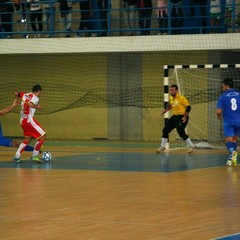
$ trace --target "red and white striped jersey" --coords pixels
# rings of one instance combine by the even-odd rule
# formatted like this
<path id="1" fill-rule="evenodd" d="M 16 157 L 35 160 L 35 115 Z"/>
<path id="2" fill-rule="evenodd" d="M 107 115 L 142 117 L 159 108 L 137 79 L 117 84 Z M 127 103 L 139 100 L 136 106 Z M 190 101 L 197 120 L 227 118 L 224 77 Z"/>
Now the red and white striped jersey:
<path id="1" fill-rule="evenodd" d="M 21 104 L 20 121 L 20 125 L 24 119 L 27 119 L 27 122 L 29 122 L 33 119 L 36 109 L 37 108 L 31 108 L 29 105 L 30 101 L 31 102 L 36 105 L 38 104 L 39 100 L 39 98 L 32 93 L 26 93 L 22 92 L 21 94 L 20 92 L 20 97 L 22 101 Z"/>

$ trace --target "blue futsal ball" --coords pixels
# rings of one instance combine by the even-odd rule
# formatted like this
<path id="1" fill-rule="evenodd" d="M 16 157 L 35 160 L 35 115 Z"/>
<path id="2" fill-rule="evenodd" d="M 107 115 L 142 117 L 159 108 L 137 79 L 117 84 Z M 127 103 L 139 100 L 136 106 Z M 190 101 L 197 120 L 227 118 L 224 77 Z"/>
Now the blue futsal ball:
<path id="1" fill-rule="evenodd" d="M 42 155 L 42 160 L 45 161 L 50 161 L 52 158 L 52 156 L 50 152 L 44 152 Z"/>

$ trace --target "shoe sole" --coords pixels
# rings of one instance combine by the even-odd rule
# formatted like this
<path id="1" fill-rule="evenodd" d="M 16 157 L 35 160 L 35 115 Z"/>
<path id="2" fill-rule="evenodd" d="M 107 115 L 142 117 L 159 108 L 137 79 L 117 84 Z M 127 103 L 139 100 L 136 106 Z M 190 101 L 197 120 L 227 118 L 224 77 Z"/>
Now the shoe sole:
<path id="1" fill-rule="evenodd" d="M 33 161 L 37 163 L 42 163 L 42 160 L 38 159 L 39 160 L 35 159 L 30 159 Z"/>
<path id="2" fill-rule="evenodd" d="M 21 163 L 21 159 L 17 160 L 14 159 L 12 160 L 16 163 Z"/>
<path id="3" fill-rule="evenodd" d="M 16 164 L 17 163 L 21 163 L 21 160 L 15 161 L 17 160 L 14 160 Z"/>
<path id="4" fill-rule="evenodd" d="M 166 148 L 158 148 L 156 151 L 156 153 L 161 153 L 166 152 Z"/>
<path id="5" fill-rule="evenodd" d="M 191 153 L 195 151 L 196 151 L 196 149 L 192 149 L 187 151 L 189 152 L 187 153 Z"/>
<path id="6" fill-rule="evenodd" d="M 42 163 L 42 161 L 40 160 L 31 160 L 38 163 Z"/>
<path id="7" fill-rule="evenodd" d="M 156 150 L 156 153 L 163 153 L 167 150 Z"/>

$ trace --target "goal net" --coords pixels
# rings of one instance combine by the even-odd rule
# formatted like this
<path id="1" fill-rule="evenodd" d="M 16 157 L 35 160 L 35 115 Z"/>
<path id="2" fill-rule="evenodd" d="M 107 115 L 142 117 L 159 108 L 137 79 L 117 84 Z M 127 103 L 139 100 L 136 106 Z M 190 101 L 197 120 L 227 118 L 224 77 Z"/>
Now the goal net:
<path id="1" fill-rule="evenodd" d="M 222 86 L 221 81 L 226 77 L 232 77 L 235 82 L 235 88 L 240 91 L 240 64 L 226 65 L 228 64 L 220 65 L 213 65 L 209 64 L 207 65 L 179 65 L 165 66 L 165 74 L 164 78 L 165 82 L 165 106 L 167 105 L 168 97 L 168 86 L 175 84 L 178 84 L 180 93 L 188 99 L 192 107 L 190 114 L 190 119 L 187 128 L 187 132 L 197 148 L 220 148 L 224 147 L 223 131 L 222 126 L 222 121 L 217 119 L 216 114 L 216 103 L 222 91 Z M 185 147 L 185 143 L 175 132 L 170 138 L 170 148 L 174 148 Z"/>
<path id="2" fill-rule="evenodd" d="M 11 104 L 16 91 L 31 91 L 32 85 L 39 84 L 44 88 L 39 102 L 45 107 L 36 112 L 36 117 L 48 131 L 48 139 L 66 139 L 87 140 L 98 139 L 152 142 L 156 148 L 160 144 L 164 122 L 161 112 L 164 107 L 163 89 L 164 65 L 169 64 L 176 66 L 181 65 L 183 69 L 168 68 L 170 83 L 176 81 L 180 82 L 180 90 L 188 97 L 192 107 L 188 129 L 190 136 L 197 142 L 206 140 L 210 145 L 216 137 L 218 142 L 223 140 L 221 126 L 215 115 L 215 106 L 217 97 L 221 91 L 220 84 L 222 77 L 231 73 L 234 79 L 238 79 L 238 71 L 236 66 L 232 67 L 213 69 L 204 69 L 204 67 L 196 69 L 186 68 L 186 64 L 223 64 L 239 64 L 240 53 L 239 48 L 239 34 L 181 34 L 183 35 L 128 37 L 78 38 L 20 39 L 3 40 L 5 44 L 0 44 L 0 80 L 1 98 L 0 105 L 1 109 Z M 4 116 L 1 121 L 4 127 L 5 136 L 23 137 L 19 123 L 19 105 L 11 113 Z M 172 139 L 171 144 L 176 141 L 178 146 L 184 143 L 176 134 L 169 134 Z M 215 136 L 215 132 L 219 133 Z"/>

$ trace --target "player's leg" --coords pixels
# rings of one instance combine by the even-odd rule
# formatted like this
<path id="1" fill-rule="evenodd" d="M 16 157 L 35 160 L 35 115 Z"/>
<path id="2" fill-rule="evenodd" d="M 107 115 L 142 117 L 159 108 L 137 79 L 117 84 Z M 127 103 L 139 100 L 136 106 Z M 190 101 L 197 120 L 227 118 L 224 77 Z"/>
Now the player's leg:
<path id="1" fill-rule="evenodd" d="M 236 159 L 236 156 L 235 156 L 237 152 L 235 150 L 236 143 L 234 143 L 233 138 L 234 137 L 227 137 L 225 138 L 226 146 L 226 147 L 229 153 L 226 165 L 231 166 L 233 165 L 233 161 L 231 161 Z"/>
<path id="2" fill-rule="evenodd" d="M 233 149 L 232 156 L 232 165 L 235 166 L 237 165 L 237 159 L 238 155 L 237 148 L 238 137 L 240 134 L 240 128 L 239 126 L 235 126 L 233 127 L 234 131 L 234 135 L 231 140 L 232 140 L 232 145 Z"/>
<path id="3" fill-rule="evenodd" d="M 12 141 L 13 142 L 10 138 L 0 137 L 0 146 L 9 147 L 13 146 L 12 145 Z"/>
<path id="4" fill-rule="evenodd" d="M 12 139 L 8 138 L 5 138 L 3 135 L 1 123 L 0 121 L 0 146 L 3 146 L 8 147 L 12 146 L 12 142 L 13 143 Z"/>
<path id="5" fill-rule="evenodd" d="M 22 162 L 21 161 L 21 155 L 22 153 L 29 144 L 30 143 L 32 139 L 31 132 L 31 123 L 26 122 L 28 121 L 23 121 L 21 125 L 25 138 L 19 146 L 17 152 L 16 152 L 14 157 L 13 160 L 14 160 L 18 163 Z"/>
<path id="6" fill-rule="evenodd" d="M 233 145 L 234 150 L 232 154 L 232 165 L 235 166 L 237 165 L 237 156 L 238 158 L 237 146 L 238 136 L 234 136 L 232 139 Z"/>
<path id="7" fill-rule="evenodd" d="M 183 116 L 178 116 L 176 119 L 175 123 L 176 125 L 176 129 L 178 133 L 178 134 L 185 142 L 188 149 L 188 153 L 190 153 L 194 151 L 195 149 L 194 145 L 191 140 L 189 136 L 186 133 L 185 129 L 188 123 L 188 119 L 189 119 L 187 116 L 186 122 L 183 122 L 182 119 Z"/>
<path id="8" fill-rule="evenodd" d="M 25 138 L 19 146 L 17 152 L 16 151 L 14 158 L 12 159 L 18 163 L 22 162 L 21 161 L 21 155 L 22 153 L 30 142 L 31 142 L 32 138 L 28 136 L 25 136 Z"/>
<path id="9" fill-rule="evenodd" d="M 9 139 L 11 138 L 0 137 L 0 146 L 11 147 L 16 147 L 18 148 L 20 144 L 15 140 Z M 28 144 L 24 150 L 27 151 L 33 151 L 34 148 L 32 146 L 28 146 Z"/>
<path id="10" fill-rule="evenodd" d="M 225 140 L 227 151 L 228 149 L 229 154 L 226 164 L 226 165 L 231 166 L 232 164 L 232 158 L 235 154 L 236 147 L 236 143 L 234 143 L 234 138 L 235 132 L 234 134 L 234 129 L 231 125 L 230 127 L 227 123 L 224 123 L 223 126 Z"/>
<path id="11" fill-rule="evenodd" d="M 165 151 L 169 136 L 169 133 L 175 128 L 174 117 L 176 116 L 172 116 L 167 122 L 162 131 L 162 133 L 161 146 L 155 151 L 158 153 Z"/>
<path id="12" fill-rule="evenodd" d="M 9 138 L 5 138 L 3 135 L 1 123 L 0 124 L 0 146 L 12 147 L 16 147 L 18 148 L 20 144 L 15 140 Z M 34 148 L 30 146 L 26 146 L 25 151 L 33 151 Z"/>
<path id="13" fill-rule="evenodd" d="M 41 159 L 40 160 L 38 156 L 41 149 L 44 143 L 46 138 L 46 134 L 44 134 L 44 135 L 38 138 L 37 138 L 34 148 L 31 159 L 37 162 L 42 162 Z"/>
<path id="14" fill-rule="evenodd" d="M 39 163 L 42 162 L 40 158 L 38 157 L 40 150 L 41 149 L 46 138 L 46 132 L 40 124 L 34 119 L 34 120 L 29 123 L 28 129 L 30 132 L 32 137 L 36 139 L 36 141 L 32 155 L 31 159 L 34 161 L 39 162 Z"/>
<path id="15" fill-rule="evenodd" d="M 13 140 L 12 141 L 12 145 L 10 146 L 14 147 L 18 147 L 17 148 L 21 145 L 17 142 L 19 141 Z M 31 151 L 31 152 L 35 149 L 31 146 L 27 145 L 24 150 L 25 151 Z"/>

